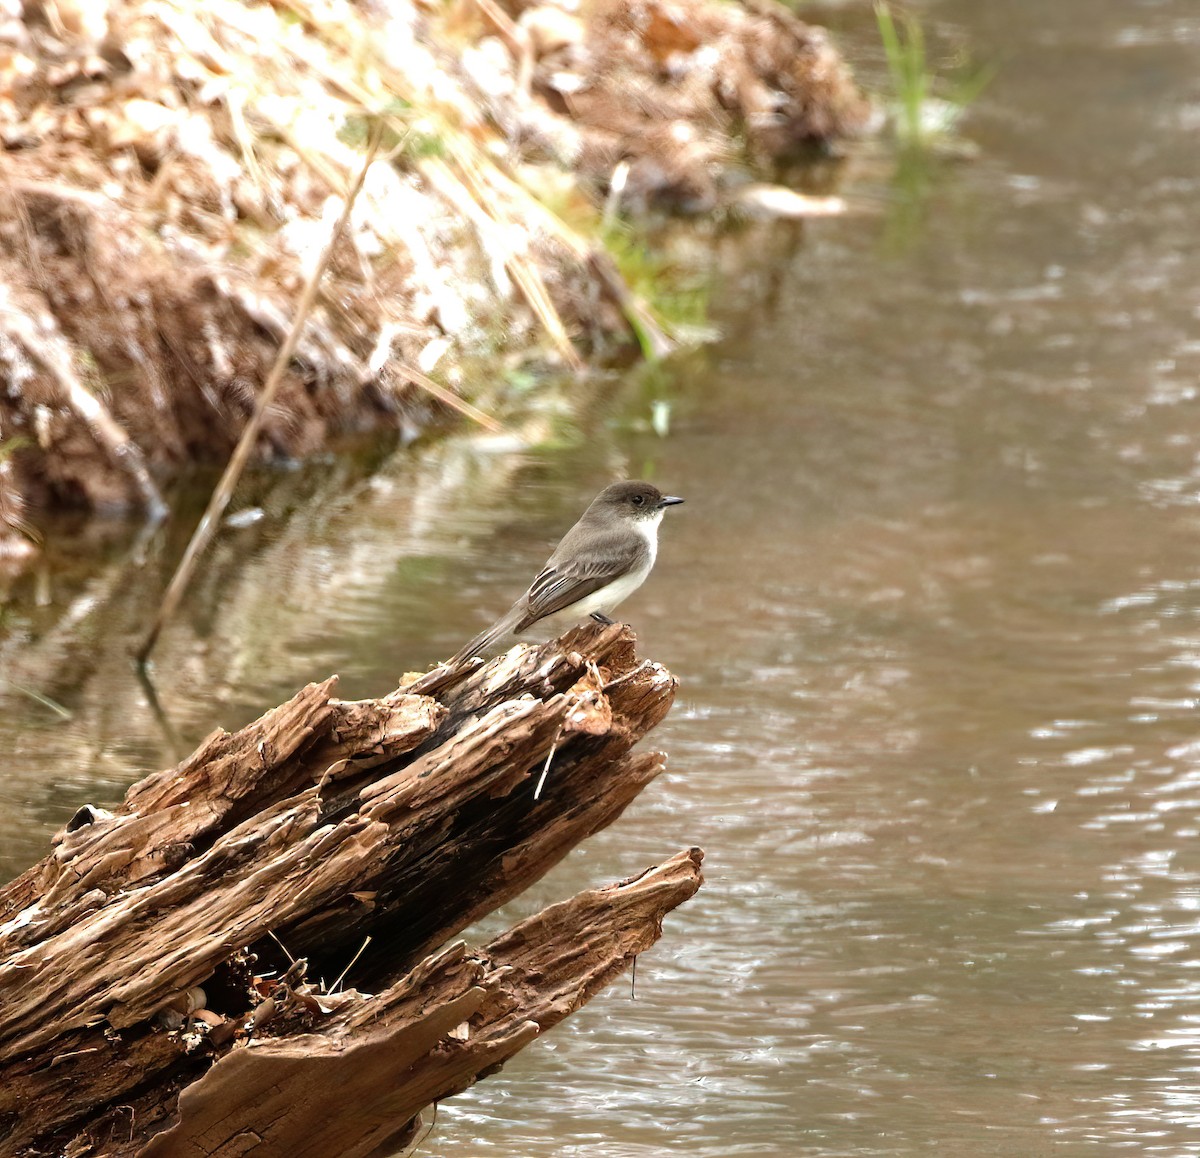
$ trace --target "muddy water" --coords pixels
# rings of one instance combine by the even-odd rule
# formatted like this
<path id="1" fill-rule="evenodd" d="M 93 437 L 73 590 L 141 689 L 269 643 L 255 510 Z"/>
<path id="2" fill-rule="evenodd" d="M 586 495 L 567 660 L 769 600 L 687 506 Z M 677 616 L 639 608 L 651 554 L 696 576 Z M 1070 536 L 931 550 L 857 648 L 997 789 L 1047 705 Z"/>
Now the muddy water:
<path id="1" fill-rule="evenodd" d="M 670 771 L 631 810 L 503 915 L 506 920 L 695 842 L 707 849 L 707 890 L 667 920 L 667 939 L 638 965 L 636 1000 L 619 984 L 490 1082 L 442 1106 L 423 1154 L 646 1156 L 1024 1155 L 1102 1149 L 1152 1154 L 1200 1153 L 1200 40 L 1194 0 L 942 0 L 927 9 L 941 44 L 963 38 L 1003 70 L 968 122 L 982 159 L 897 173 L 887 157 L 851 162 L 846 186 L 863 216 L 746 236 L 733 249 L 719 307 L 728 338 L 676 386 L 669 438 L 634 430 L 645 400 L 632 394 L 583 418 L 586 451 L 485 445 L 317 465 L 263 490 L 264 519 L 229 535 L 158 661 L 164 733 L 122 656 L 186 528 L 139 545 L 121 528 L 50 534 L 48 566 L 13 590 L 0 631 L 5 676 L 63 703 L 69 721 L 10 688 L 0 720 L 0 873 L 15 873 L 78 802 L 106 798 L 218 722 L 237 726 L 304 680 L 340 670 L 349 694 L 379 693 L 402 671 L 444 654 L 510 598 L 590 493 L 615 470 L 652 474 L 691 501 L 668 517 L 655 578 L 627 607 L 647 650 L 682 676 L 682 698 L 656 740 L 671 751 Z M 865 29 L 847 35 L 862 68 L 879 66 Z M 768 268 L 744 257 L 774 250 Z"/>

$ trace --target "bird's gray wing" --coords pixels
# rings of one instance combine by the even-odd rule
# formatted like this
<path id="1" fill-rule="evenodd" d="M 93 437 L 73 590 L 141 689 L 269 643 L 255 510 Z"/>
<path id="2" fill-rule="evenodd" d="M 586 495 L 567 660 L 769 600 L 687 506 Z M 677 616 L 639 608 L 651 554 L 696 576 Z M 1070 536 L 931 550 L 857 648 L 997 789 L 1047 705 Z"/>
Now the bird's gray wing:
<path id="1" fill-rule="evenodd" d="M 612 533 L 597 533 L 594 526 L 585 532 L 578 523 L 564 538 L 529 588 L 507 613 L 489 628 L 475 637 L 448 661 L 448 667 L 457 667 L 467 658 L 483 654 L 506 635 L 523 631 L 541 619 L 568 607 L 645 562 L 650 548 L 641 535 L 631 533 L 624 528 Z"/>
<path id="2" fill-rule="evenodd" d="M 602 588 L 641 564 L 648 552 L 648 547 L 640 535 L 625 532 L 607 536 L 591 536 L 588 548 L 582 551 L 567 536 L 523 596 L 524 613 L 515 630 L 522 631 L 537 621 L 564 609 Z"/>

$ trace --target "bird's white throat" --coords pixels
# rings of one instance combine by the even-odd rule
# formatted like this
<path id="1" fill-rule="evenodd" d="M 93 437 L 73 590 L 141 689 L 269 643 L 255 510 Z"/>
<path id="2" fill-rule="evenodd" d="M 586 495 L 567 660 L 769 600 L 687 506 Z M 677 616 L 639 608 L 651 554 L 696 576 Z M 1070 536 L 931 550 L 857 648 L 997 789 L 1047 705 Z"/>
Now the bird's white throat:
<path id="1" fill-rule="evenodd" d="M 652 568 L 656 559 L 658 530 L 664 513 L 663 509 L 659 508 L 652 515 L 636 519 L 634 523 L 634 529 L 645 538 L 649 552 L 649 560 L 646 568 L 647 572 Z"/>

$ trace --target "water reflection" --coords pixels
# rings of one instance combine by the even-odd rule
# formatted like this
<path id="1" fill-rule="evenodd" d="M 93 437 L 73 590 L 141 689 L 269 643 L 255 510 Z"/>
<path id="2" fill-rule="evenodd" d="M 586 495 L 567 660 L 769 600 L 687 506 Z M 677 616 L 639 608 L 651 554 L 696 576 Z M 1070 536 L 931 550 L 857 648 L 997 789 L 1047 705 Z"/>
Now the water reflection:
<path id="1" fill-rule="evenodd" d="M 1173 1155 L 1195 1150 L 1200 1033 L 1200 727 L 1200 461 L 1197 203 L 1200 18 L 1187 0 L 941 3 L 928 8 L 1004 67 L 970 124 L 983 159 L 935 172 L 899 247 L 888 242 L 889 219 L 828 221 L 740 239 L 757 254 L 775 248 L 769 271 L 731 244 L 724 343 L 677 388 L 669 438 L 594 423 L 575 449 L 488 455 L 452 447 L 417 459 L 321 466 L 262 497 L 268 516 L 218 553 L 202 593 L 159 659 L 164 705 L 189 743 L 216 721 L 232 727 L 305 680 L 341 670 L 349 695 L 375 692 L 454 647 L 507 603 L 614 466 L 654 475 L 690 502 L 664 531 L 656 574 L 627 606 L 648 651 L 684 678 L 681 700 L 657 739 L 672 752 L 669 772 L 623 817 L 487 927 L 696 842 L 707 848 L 707 889 L 668 920 L 668 938 L 639 964 L 636 1001 L 621 984 L 478 1089 L 443 1106 L 425 1153 L 645 1156 L 680 1148 L 691 1155 L 1035 1154 L 1097 1147 Z M 141 617 L 146 590 L 58 555 L 39 593 L 33 578 L 7 612 L 0 662 L 74 712 L 69 724 L 8 696 L 0 860 L 14 872 L 80 800 L 107 797 L 163 756 L 162 740 L 120 654 L 121 632 Z M 885 202 L 888 174 L 872 159 L 850 163 L 852 191 Z"/>

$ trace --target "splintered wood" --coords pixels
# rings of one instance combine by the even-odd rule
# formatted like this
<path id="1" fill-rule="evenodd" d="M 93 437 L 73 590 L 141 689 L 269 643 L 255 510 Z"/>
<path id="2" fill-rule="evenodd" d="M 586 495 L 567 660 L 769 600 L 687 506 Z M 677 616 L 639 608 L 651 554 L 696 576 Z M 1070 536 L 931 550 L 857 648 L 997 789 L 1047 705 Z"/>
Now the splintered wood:
<path id="1" fill-rule="evenodd" d="M 57 1155 L 227 1156 L 348 1157 L 392 1153 L 417 1136 L 422 1108 L 470 1085 L 586 1001 L 659 938 L 663 916 L 700 886 L 700 850 L 683 851 L 628 881 L 580 894 L 517 925 L 481 949 L 448 942 L 455 933 L 526 889 L 585 837 L 610 823 L 663 767 L 663 755 L 630 750 L 668 712 L 677 683 L 660 665 L 637 662 L 629 629 L 588 625 L 542 647 L 515 649 L 431 697 L 418 681 L 382 699 L 350 703 L 334 699 L 335 679 L 312 685 L 236 734 L 216 732 L 179 766 L 136 783 L 113 813 L 86 806 L 59 832 L 50 855 L 0 891 L 0 1158 Z"/>

